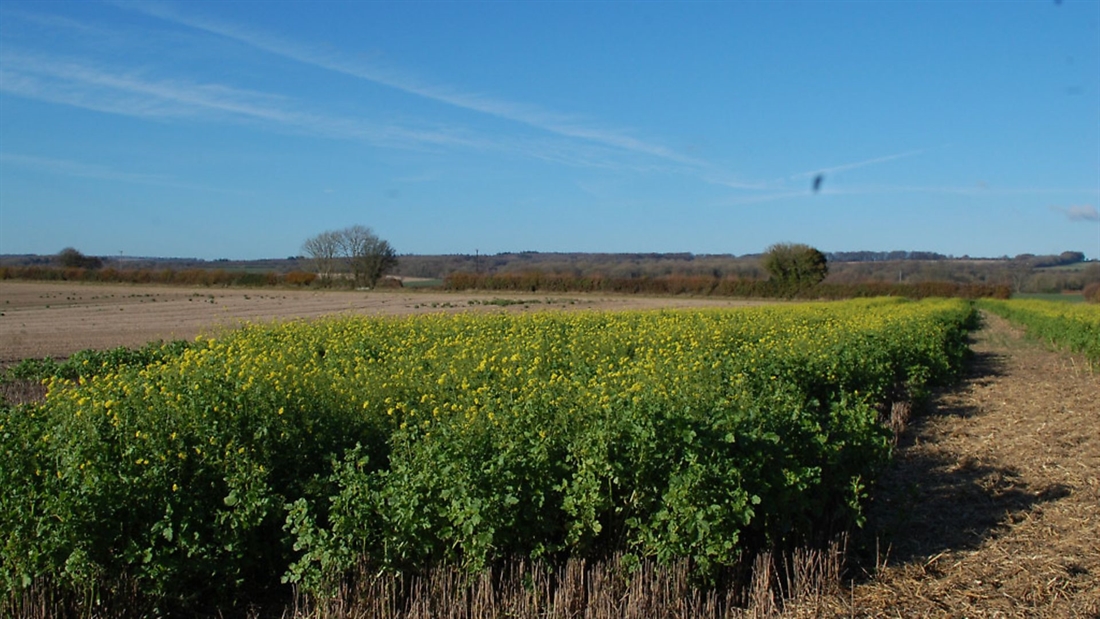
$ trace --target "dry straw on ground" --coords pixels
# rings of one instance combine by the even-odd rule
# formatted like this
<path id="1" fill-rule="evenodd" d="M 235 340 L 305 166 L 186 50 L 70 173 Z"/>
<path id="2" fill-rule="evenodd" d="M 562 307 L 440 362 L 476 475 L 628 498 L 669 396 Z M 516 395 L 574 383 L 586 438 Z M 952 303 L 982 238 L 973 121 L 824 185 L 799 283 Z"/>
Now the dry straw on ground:
<path id="1" fill-rule="evenodd" d="M 1100 376 L 1087 370 L 1082 360 L 1022 338 L 1020 332 L 996 316 L 985 316 L 986 327 L 975 335 L 975 361 L 963 383 L 939 395 L 928 410 L 916 417 L 902 439 L 895 463 L 879 488 L 870 523 L 882 542 L 878 547 L 886 567 L 852 588 L 847 598 L 833 600 L 833 612 L 840 616 L 879 617 L 1100 617 Z"/>

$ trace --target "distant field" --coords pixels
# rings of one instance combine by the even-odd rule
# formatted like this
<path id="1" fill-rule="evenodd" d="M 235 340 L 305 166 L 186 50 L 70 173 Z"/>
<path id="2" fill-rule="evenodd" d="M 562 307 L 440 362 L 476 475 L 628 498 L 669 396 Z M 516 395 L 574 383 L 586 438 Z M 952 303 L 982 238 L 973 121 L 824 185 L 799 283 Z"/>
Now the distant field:
<path id="1" fill-rule="evenodd" d="M 414 288 L 418 289 L 423 288 L 441 288 L 444 284 L 444 280 L 437 278 L 427 278 L 403 277 L 401 279 L 402 283 L 405 288 Z"/>
<path id="2" fill-rule="evenodd" d="M 1013 295 L 1013 299 L 1029 299 L 1053 301 L 1072 303 L 1083 303 L 1084 299 L 1083 295 L 1079 293 L 1023 293 Z"/>
<path id="3" fill-rule="evenodd" d="M 447 312 L 606 309 L 648 309 L 684 307 L 729 307 L 756 303 L 726 299 L 679 297 L 659 298 L 571 293 L 563 295 L 508 293 L 447 292 L 438 290 L 318 291 L 271 289 L 197 288 L 147 285 L 35 282 L 5 280 L 0 283 L 0 364 L 8 364 L 26 358 L 65 357 L 79 350 L 90 348 L 136 347 L 155 340 L 187 339 L 250 322 L 312 318 L 333 314 L 399 315 Z"/>

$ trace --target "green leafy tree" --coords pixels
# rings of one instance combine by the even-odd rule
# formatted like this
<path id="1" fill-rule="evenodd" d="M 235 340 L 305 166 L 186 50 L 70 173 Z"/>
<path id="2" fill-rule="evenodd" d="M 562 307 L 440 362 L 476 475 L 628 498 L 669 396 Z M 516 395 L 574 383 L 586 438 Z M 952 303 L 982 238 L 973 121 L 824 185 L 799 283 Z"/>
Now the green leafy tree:
<path id="1" fill-rule="evenodd" d="M 795 292 L 808 288 L 822 281 L 828 273 L 828 267 L 825 255 L 817 249 L 804 244 L 778 243 L 768 248 L 763 259 L 763 265 L 774 281 L 787 290 Z"/>
<path id="2" fill-rule="evenodd" d="M 101 258 L 86 255 L 72 247 L 67 247 L 57 254 L 57 260 L 62 267 L 71 268 L 76 268 L 97 269 L 103 267 L 103 262 Z"/>

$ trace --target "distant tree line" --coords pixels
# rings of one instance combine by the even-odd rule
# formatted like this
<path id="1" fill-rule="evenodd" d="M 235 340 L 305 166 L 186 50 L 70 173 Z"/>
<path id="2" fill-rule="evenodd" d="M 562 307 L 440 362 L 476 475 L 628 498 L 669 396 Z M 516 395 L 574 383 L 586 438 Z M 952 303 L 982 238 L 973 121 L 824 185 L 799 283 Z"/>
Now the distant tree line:
<path id="1" fill-rule="evenodd" d="M 1068 251 L 1055 255 L 1020 254 L 1014 257 L 1003 256 L 998 258 L 976 259 L 969 256 L 955 257 L 935 252 L 921 251 L 846 251 L 825 253 L 829 263 L 850 262 L 886 262 L 909 261 L 950 261 L 989 260 L 1025 262 L 1036 268 L 1060 266 L 1079 263 L 1085 260 L 1084 252 Z"/>
<path id="2" fill-rule="evenodd" d="M 802 288 L 792 288 L 776 280 L 741 279 L 732 277 L 722 278 L 707 276 L 664 276 L 633 278 L 619 278 L 598 276 L 575 276 L 532 271 L 523 273 L 481 274 L 458 272 L 448 275 L 443 282 L 446 289 L 459 291 L 472 290 L 554 293 L 581 292 L 596 292 L 625 294 L 688 295 L 745 298 L 780 298 L 825 300 L 885 296 L 895 296 L 911 298 L 942 297 L 975 298 L 1008 298 L 1012 291 L 1007 285 L 942 282 L 904 283 L 869 282 L 857 284 L 838 284 L 822 283 Z"/>
<path id="3" fill-rule="evenodd" d="M 508 252 L 494 254 L 404 255 L 394 274 L 409 277 L 442 278 L 451 273 L 464 272 L 479 274 L 518 273 L 536 270 L 543 272 L 581 276 L 598 275 L 606 277 L 648 277 L 674 275 L 683 276 L 705 275 L 718 277 L 733 275 L 750 278 L 763 278 L 767 275 L 757 255 L 739 257 L 731 254 L 649 253 L 563 253 L 541 252 Z"/>
<path id="4" fill-rule="evenodd" d="M 249 261 L 145 258 L 108 259 L 88 257 L 73 249 L 51 256 L 0 256 L 0 268 L 6 268 L 4 277 L 135 282 L 216 282 L 208 285 L 256 285 L 270 273 L 280 285 L 369 287 L 376 264 L 395 276 L 443 280 L 453 274 L 478 277 L 503 276 L 530 278 L 534 272 L 544 279 L 589 279 L 604 282 L 619 280 L 669 281 L 699 281 L 730 280 L 765 281 L 773 276 L 765 266 L 765 255 L 666 253 L 569 253 L 519 252 L 492 254 L 400 255 L 400 261 L 384 241 L 377 244 L 383 254 L 378 262 L 359 261 L 359 274 L 338 243 L 326 264 L 326 254 Z M 978 259 L 916 259 L 912 257 L 943 256 L 932 252 L 826 252 L 826 275 L 821 285 L 894 284 L 909 285 L 942 282 L 964 285 L 1007 286 L 1013 293 L 1083 291 L 1090 283 L 1100 283 L 1100 261 L 1083 262 L 1082 251 L 1048 255 L 1022 254 L 1012 258 Z M 318 234 L 317 239 L 329 241 L 340 236 L 341 231 Z M 398 285 L 396 279 L 375 279 L 373 285 Z M 654 284 L 634 283 L 635 287 L 649 287 Z M 907 259 L 879 260 L 904 255 Z M 864 258 L 842 262 L 841 258 Z M 237 273 L 233 275 L 220 275 L 216 272 Z M 678 284 L 667 284 L 673 290 Z"/>
<path id="5" fill-rule="evenodd" d="M 686 294 L 743 297 L 822 299 L 832 299 L 877 296 L 900 296 L 919 298 L 931 296 L 976 298 L 983 297 L 1009 298 L 1010 289 L 1005 285 L 952 283 L 948 282 L 823 284 L 829 271 L 827 257 L 817 249 L 804 244 L 779 243 L 768 248 L 760 261 L 770 276 L 766 279 L 751 279 L 713 275 L 675 275 L 632 277 L 607 277 L 596 275 L 549 274 L 534 270 L 518 273 L 481 274 L 477 273 L 451 273 L 445 280 L 447 288 L 458 290 L 481 289 L 535 292 L 566 292 L 571 291 L 664 294 Z"/>
<path id="6" fill-rule="evenodd" d="M 401 276 L 442 279 L 453 273 L 491 275 L 532 272 L 579 277 L 628 278 L 681 277 L 702 276 L 723 278 L 764 279 L 769 277 L 762 254 L 736 255 L 726 254 L 623 254 L 514 252 L 501 254 L 403 255 L 394 273 Z M 1040 292 L 1056 290 L 1081 290 L 1090 281 L 1100 281 L 1100 262 L 1084 263 L 1082 252 L 1066 252 L 1053 256 L 980 259 L 952 258 L 930 252 L 841 252 L 825 253 L 828 265 L 827 283 L 857 283 L 863 281 L 898 283 L 947 282 L 1008 285 L 1016 292 Z M 862 260 L 846 261 L 842 259 L 861 256 Z"/>
<path id="7" fill-rule="evenodd" d="M 911 260 L 928 261 L 953 259 L 949 256 L 935 252 L 919 251 L 846 251 L 844 252 L 830 252 L 825 255 L 829 262 L 880 262 Z"/>
<path id="8" fill-rule="evenodd" d="M 1089 283 L 1100 282 L 1100 262 L 1085 262 L 1049 267 L 1036 267 L 1026 261 L 1010 260 L 953 260 L 926 262 L 906 261 L 875 263 L 832 263 L 826 283 L 852 284 L 861 282 L 914 283 L 940 281 L 959 283 L 995 284 L 1008 286 L 1014 293 L 1048 293 L 1066 291 L 1082 291 Z"/>
<path id="9" fill-rule="evenodd" d="M 1085 261 L 1085 256 L 1082 252 L 1072 251 L 1067 251 L 1057 255 L 1044 255 L 1022 254 L 1015 256 L 1013 260 L 1019 262 L 1024 262 L 1034 268 L 1044 268 L 1062 266 L 1075 264 Z"/>
<path id="10" fill-rule="evenodd" d="M 184 257 L 97 256 L 92 258 L 99 268 L 110 267 L 128 270 L 150 270 L 154 271 L 169 270 L 180 271 L 194 269 L 211 269 L 285 273 L 306 269 L 305 257 L 299 256 L 289 256 L 285 258 L 271 258 L 248 260 L 237 260 L 222 258 L 212 260 Z M 47 255 L 28 254 L 24 255 L 12 254 L 0 255 L 0 267 L 50 266 L 59 267 L 81 266 L 63 262 L 64 251 L 57 254 Z"/>
<path id="11" fill-rule="evenodd" d="M 530 287 L 516 283 L 538 277 L 540 286 L 564 289 L 564 281 L 576 280 L 576 289 L 624 290 L 643 289 L 655 293 L 683 290 L 685 284 L 695 294 L 709 294 L 708 288 L 722 289 L 731 287 L 728 281 L 765 281 L 776 276 L 767 269 L 767 255 L 615 254 L 552 254 L 524 252 L 495 255 L 403 256 L 398 273 L 404 276 L 445 278 L 448 286 L 472 287 L 471 278 L 485 282 L 487 288 L 523 290 Z M 940 283 L 958 285 L 967 297 L 973 290 L 980 297 L 988 290 L 997 297 L 1003 293 L 1081 291 L 1091 282 L 1100 282 L 1100 262 L 1082 262 L 1082 252 L 1065 252 L 1054 256 L 987 259 L 911 259 L 940 255 L 929 252 L 850 252 L 868 258 L 873 256 L 910 257 L 904 260 L 839 262 L 825 260 L 823 286 L 858 286 L 866 284 L 877 290 L 889 285 L 902 285 L 896 290 Z M 757 286 L 749 292 L 772 295 L 777 283 L 767 284 L 739 284 L 742 290 Z M 798 285 L 783 287 L 788 295 L 799 296 Z"/>
<path id="12" fill-rule="evenodd" d="M 298 271 L 285 273 L 267 272 L 254 272 L 214 269 L 120 269 L 112 267 L 91 268 L 42 265 L 25 266 L 0 266 L 0 280 L 20 280 L 150 284 L 161 284 L 210 287 L 215 286 L 227 286 L 260 287 L 285 285 L 299 287 L 311 285 L 317 277 L 314 273 Z"/>
<path id="13" fill-rule="evenodd" d="M 128 261 L 126 267 L 109 266 L 105 259 L 86 255 L 72 247 L 67 247 L 53 257 L 30 256 L 17 261 L 6 260 L 0 263 L 0 280 L 17 279 L 51 281 L 71 281 L 145 284 L 149 283 L 198 286 L 308 286 L 318 277 L 314 274 L 297 270 L 282 272 L 230 267 L 241 264 L 226 260 L 214 261 L 220 267 L 212 268 L 185 267 L 181 268 L 156 268 L 156 265 L 171 264 L 175 265 L 208 264 L 208 262 L 189 259 L 160 261 L 151 259 Z"/>

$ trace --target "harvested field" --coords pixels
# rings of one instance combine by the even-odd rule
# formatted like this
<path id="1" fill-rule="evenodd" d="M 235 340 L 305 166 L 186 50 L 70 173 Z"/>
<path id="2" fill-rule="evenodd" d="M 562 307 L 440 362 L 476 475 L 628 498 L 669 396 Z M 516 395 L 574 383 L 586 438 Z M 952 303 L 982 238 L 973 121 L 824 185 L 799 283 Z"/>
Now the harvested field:
<path id="1" fill-rule="evenodd" d="M 896 454 L 896 462 L 878 489 L 869 524 L 878 535 L 877 561 L 886 566 L 833 601 L 829 615 L 867 617 L 1007 617 L 1100 618 L 1100 375 L 1088 371 L 1082 358 L 1048 350 L 996 316 L 985 315 L 986 327 L 974 336 L 975 361 L 963 383 L 937 397 L 930 408 L 915 418 Z M 874 567 L 877 551 L 872 542 L 867 563 Z"/>
<path id="2" fill-rule="evenodd" d="M 521 311 L 593 309 L 642 309 L 681 307 L 725 307 L 751 304 L 745 301 L 683 297 L 653 297 L 573 294 L 554 295 L 398 290 L 358 291 L 272 289 L 183 288 L 166 286 L 6 281 L 0 282 L 0 366 L 28 358 L 63 358 L 79 350 L 90 348 L 137 347 L 154 340 L 189 339 L 247 322 L 309 318 L 338 313 L 385 315 L 477 311 Z"/>

